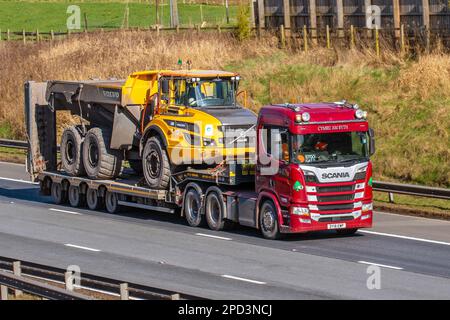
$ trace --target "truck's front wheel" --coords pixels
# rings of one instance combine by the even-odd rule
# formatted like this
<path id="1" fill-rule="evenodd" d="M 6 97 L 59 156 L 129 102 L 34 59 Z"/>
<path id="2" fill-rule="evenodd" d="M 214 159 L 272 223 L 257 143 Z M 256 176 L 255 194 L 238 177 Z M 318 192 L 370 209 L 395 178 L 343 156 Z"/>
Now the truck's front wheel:
<path id="1" fill-rule="evenodd" d="M 143 166 L 143 170 L 146 181 L 150 188 L 163 189 L 167 189 L 169 185 L 170 176 L 171 172 L 170 169 L 170 165 L 167 154 L 166 150 L 162 146 L 161 141 L 156 137 L 152 137 L 147 140 L 144 150 L 142 158 Z"/>
<path id="2" fill-rule="evenodd" d="M 278 217 L 276 209 L 272 201 L 270 200 L 265 200 L 261 206 L 259 217 L 259 223 L 262 234 L 265 238 L 270 239 L 279 239 L 281 236 L 279 229 Z"/>

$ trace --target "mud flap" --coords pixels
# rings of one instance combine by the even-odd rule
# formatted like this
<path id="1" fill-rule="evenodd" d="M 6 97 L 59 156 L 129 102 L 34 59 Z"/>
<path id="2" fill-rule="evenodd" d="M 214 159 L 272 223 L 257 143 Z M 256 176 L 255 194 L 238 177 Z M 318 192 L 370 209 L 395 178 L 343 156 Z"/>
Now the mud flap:
<path id="1" fill-rule="evenodd" d="M 45 97 L 47 86 L 47 82 L 39 82 L 29 81 L 24 84 L 25 108 L 25 118 L 28 144 L 27 161 L 26 166 L 32 181 L 36 180 L 39 174 L 43 171 L 56 170 L 57 162 L 56 127 L 56 115 L 55 110 L 50 107 Z"/>

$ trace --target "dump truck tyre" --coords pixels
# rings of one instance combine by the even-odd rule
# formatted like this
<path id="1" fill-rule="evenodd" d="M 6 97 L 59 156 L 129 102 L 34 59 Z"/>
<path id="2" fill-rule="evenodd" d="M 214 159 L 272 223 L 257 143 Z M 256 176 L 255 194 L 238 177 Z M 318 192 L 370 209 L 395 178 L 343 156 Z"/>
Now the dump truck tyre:
<path id="1" fill-rule="evenodd" d="M 147 140 L 144 150 L 142 158 L 143 164 L 143 171 L 146 181 L 150 188 L 161 189 L 167 189 L 169 185 L 170 177 L 171 173 L 170 166 L 166 150 L 164 149 L 160 140 L 156 137 L 152 137 Z"/>
<path id="2" fill-rule="evenodd" d="M 110 133 L 106 130 L 97 127 L 89 130 L 83 142 L 83 162 L 87 176 L 92 179 L 114 179 L 120 174 L 122 166 L 122 156 L 119 150 L 114 150 L 109 148 L 110 142 Z"/>
<path id="3" fill-rule="evenodd" d="M 81 176 L 85 175 L 85 172 L 83 162 L 82 149 L 83 140 L 80 133 L 75 126 L 67 127 L 63 132 L 61 142 L 60 150 L 62 167 L 69 175 L 74 176 Z"/>

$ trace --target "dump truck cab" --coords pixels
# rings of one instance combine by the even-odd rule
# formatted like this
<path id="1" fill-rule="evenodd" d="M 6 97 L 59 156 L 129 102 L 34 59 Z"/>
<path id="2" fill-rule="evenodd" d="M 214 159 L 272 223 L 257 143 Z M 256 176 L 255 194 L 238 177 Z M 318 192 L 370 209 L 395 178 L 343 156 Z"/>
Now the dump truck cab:
<path id="1" fill-rule="evenodd" d="M 338 229 L 342 233 L 351 233 L 362 227 L 370 227 L 372 223 L 372 165 L 369 157 L 375 152 L 374 134 L 366 119 L 367 113 L 355 105 L 344 102 L 334 103 L 269 105 L 261 109 L 258 121 L 258 162 L 256 168 L 256 191 L 259 196 L 259 204 L 269 200 L 274 206 L 260 209 L 262 231 L 266 230 L 267 236 L 272 238 L 271 232 L 277 231 L 290 233 L 317 230 Z"/>

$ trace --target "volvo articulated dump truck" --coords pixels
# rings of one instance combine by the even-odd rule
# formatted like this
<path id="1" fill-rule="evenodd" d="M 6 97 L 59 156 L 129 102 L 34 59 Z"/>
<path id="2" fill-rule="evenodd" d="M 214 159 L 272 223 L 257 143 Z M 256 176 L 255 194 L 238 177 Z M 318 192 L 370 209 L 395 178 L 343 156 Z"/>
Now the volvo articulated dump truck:
<path id="1" fill-rule="evenodd" d="M 367 113 L 348 102 L 269 105 L 261 108 L 258 117 L 238 104 L 236 100 L 239 78 L 238 74 L 213 71 L 159 71 L 134 73 L 125 82 L 109 81 L 65 82 L 55 81 L 44 83 L 27 82 L 25 86 L 25 108 L 29 142 L 27 168 L 33 179 L 39 181 L 42 193 L 51 196 L 57 204 L 69 203 L 73 207 L 86 206 L 93 210 L 105 210 L 110 213 L 116 213 L 124 206 L 179 214 L 185 217 L 190 226 L 198 227 L 206 223 L 212 230 L 220 230 L 234 223 L 259 229 L 265 238 L 274 239 L 285 233 L 298 233 L 320 230 L 336 230 L 341 234 L 349 234 L 372 225 L 372 165 L 370 159 L 375 150 L 374 134 L 366 119 Z M 69 110 L 83 120 L 80 125 L 66 129 L 61 140 L 61 163 L 57 162 L 56 114 L 60 110 Z M 122 169 L 123 159 L 129 160 L 132 169 Z"/>

